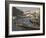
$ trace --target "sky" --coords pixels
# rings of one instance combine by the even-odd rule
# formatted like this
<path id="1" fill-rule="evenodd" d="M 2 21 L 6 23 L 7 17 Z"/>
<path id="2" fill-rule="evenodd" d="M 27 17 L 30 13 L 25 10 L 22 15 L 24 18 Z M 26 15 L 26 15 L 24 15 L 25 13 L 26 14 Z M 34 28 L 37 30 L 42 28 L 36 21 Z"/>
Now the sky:
<path id="1" fill-rule="evenodd" d="M 24 12 L 29 10 L 32 11 L 39 10 L 41 8 L 29 7 L 15 7 L 18 9 Z"/>

